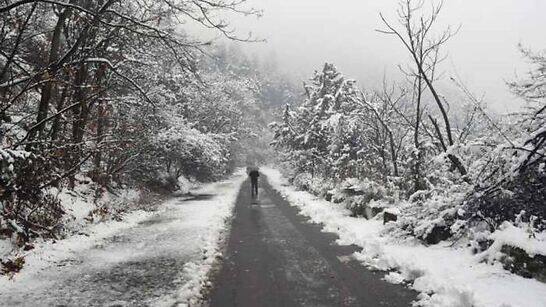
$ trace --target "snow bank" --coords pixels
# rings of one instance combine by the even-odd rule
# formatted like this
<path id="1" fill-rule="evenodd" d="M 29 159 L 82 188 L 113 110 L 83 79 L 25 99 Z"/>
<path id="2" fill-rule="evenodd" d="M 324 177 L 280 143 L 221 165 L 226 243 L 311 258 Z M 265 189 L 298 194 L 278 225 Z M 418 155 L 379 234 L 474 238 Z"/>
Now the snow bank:
<path id="1" fill-rule="evenodd" d="M 0 239 L 0 259 L 17 257 L 21 256 L 25 257 L 25 267 L 34 265 L 41 266 L 48 262 L 59 260 L 65 257 L 64 253 L 59 254 L 58 250 L 63 250 L 64 246 L 69 249 L 86 248 L 84 237 L 91 237 L 100 239 L 123 227 L 131 227 L 135 221 L 145 218 L 149 215 L 142 211 L 134 212 L 124 217 L 124 222 L 116 223 L 108 220 L 113 218 L 113 214 L 119 215 L 128 209 L 134 207 L 140 196 L 138 191 L 132 189 L 118 190 L 116 195 L 106 192 L 98 200 L 95 196 L 97 188 L 90 179 L 78 174 L 76 177 L 80 183 L 73 190 L 50 187 L 46 192 L 59 200 L 63 211 L 65 212 L 59 225 L 58 236 L 67 238 L 56 242 L 37 238 L 30 242 L 36 249 L 24 252 L 15 247 L 13 238 Z M 102 207 L 109 209 L 103 216 L 94 216 L 92 212 Z M 78 247 L 71 244 L 79 242 L 84 245 Z M 97 222 L 107 222 L 101 225 Z M 42 254 L 47 250 L 47 254 Z"/>
<path id="2" fill-rule="evenodd" d="M 342 207 L 318 198 L 307 192 L 299 191 L 289 186 L 279 171 L 262 166 L 261 171 L 266 174 L 272 186 L 278 191 L 293 205 L 298 207 L 303 215 L 308 216 L 314 223 L 323 223 L 323 231 L 339 234 L 338 244 L 355 244 L 363 248 L 362 252 L 355 253 L 355 257 L 366 265 L 381 270 L 397 270 L 385 277 L 386 281 L 400 283 L 404 281 L 413 283 L 411 287 L 421 293 L 416 304 L 423 306 L 501 306 L 542 307 L 546 306 L 546 285 L 535 280 L 521 277 L 504 270 L 499 263 L 487 264 L 480 261 L 482 257 L 472 254 L 468 248 L 453 248 L 446 243 L 426 247 L 416 240 L 396 238 L 388 233 L 382 222 L 377 219 L 369 220 L 350 217 L 350 211 Z M 510 229 L 501 235 L 506 240 L 522 242 L 521 234 L 513 234 Z"/>
<path id="3" fill-rule="evenodd" d="M 66 189 L 59 190 L 55 188 L 50 188 L 47 192 L 57 197 L 60 201 L 61 205 L 66 213 L 63 219 L 63 227 L 68 234 L 79 231 L 87 226 L 91 219 L 91 215 L 93 215 L 93 211 L 101 207 L 107 207 L 112 214 L 116 211 L 124 211 L 128 207 L 132 207 L 138 200 L 141 193 L 134 189 L 129 189 L 117 190 L 118 195 L 114 195 L 108 192 L 104 192 L 99 198 L 96 198 L 96 190 L 101 189 L 92 183 L 91 179 L 78 175 L 77 177 L 81 183 L 75 186 L 74 190 Z"/>
<path id="4" fill-rule="evenodd" d="M 546 255 L 546 232 L 538 233 L 531 233 L 508 222 L 505 222 L 489 237 L 494 240 L 493 245 L 488 249 L 499 250 L 503 245 L 507 245 L 519 248 L 525 251 L 528 255 L 532 257 L 535 255 Z"/>

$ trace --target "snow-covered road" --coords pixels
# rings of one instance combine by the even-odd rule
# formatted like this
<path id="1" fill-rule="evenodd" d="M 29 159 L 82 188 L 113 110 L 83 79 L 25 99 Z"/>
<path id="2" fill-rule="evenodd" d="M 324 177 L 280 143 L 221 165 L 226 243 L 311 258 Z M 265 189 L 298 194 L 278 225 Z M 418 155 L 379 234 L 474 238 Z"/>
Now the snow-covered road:
<path id="1" fill-rule="evenodd" d="M 30 257 L 32 265 L 25 269 L 12 280 L 0 279 L 0 306 L 49 306 L 53 305 L 84 306 L 125 306 L 186 304 L 190 300 L 199 297 L 203 284 L 218 252 L 218 242 L 225 233 L 226 220 L 231 216 L 233 205 L 241 184 L 245 177 L 243 173 L 238 173 L 229 180 L 204 186 L 196 192 L 202 195 L 196 199 L 178 198 L 167 201 L 160 211 L 149 217 L 135 217 L 133 222 L 106 236 L 96 233 L 87 238 L 87 244 L 82 244 L 81 240 L 73 240 L 73 244 L 61 242 L 59 246 L 53 245 L 49 248 Z M 60 249 L 64 249 L 61 257 L 50 257 Z"/>

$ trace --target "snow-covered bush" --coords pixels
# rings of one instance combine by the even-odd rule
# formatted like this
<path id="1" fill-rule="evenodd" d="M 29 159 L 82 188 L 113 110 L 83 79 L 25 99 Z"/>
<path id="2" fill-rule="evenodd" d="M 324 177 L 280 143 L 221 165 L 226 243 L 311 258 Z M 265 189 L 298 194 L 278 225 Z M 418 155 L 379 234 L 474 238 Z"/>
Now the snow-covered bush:
<path id="1" fill-rule="evenodd" d="M 366 216 L 366 210 L 370 209 L 369 205 L 371 202 L 384 200 L 388 197 L 387 190 L 383 185 L 366 178 L 360 180 L 356 178 L 348 178 L 341 183 L 339 188 L 338 188 L 343 196 L 345 206 L 356 216 Z"/>
<path id="2" fill-rule="evenodd" d="M 312 179 L 312 175 L 309 173 L 300 173 L 295 176 L 292 180 L 292 184 L 293 184 L 297 187 L 305 191 L 309 191 L 310 189 L 310 182 Z"/>
<path id="3" fill-rule="evenodd" d="M 229 151 L 227 146 L 229 142 L 219 135 L 205 134 L 187 127 L 172 127 L 161 132 L 150 142 L 148 150 L 139 159 L 139 166 L 137 170 L 139 178 L 148 178 L 148 180 L 159 180 L 161 185 L 176 188 L 178 178 L 182 176 L 191 176 L 200 181 L 206 181 L 220 178 L 228 172 Z"/>
<path id="4" fill-rule="evenodd" d="M 0 232 L 8 234 L 15 234 L 17 243 L 24 243 L 32 237 L 41 236 L 47 237 L 54 236 L 58 233 L 58 223 L 64 213 L 57 198 L 40 188 L 55 179 L 54 175 L 49 172 L 51 166 L 46 159 L 32 154 L 26 151 L 0 150 Z"/>
<path id="5" fill-rule="evenodd" d="M 535 227 L 541 230 L 546 230 L 546 81 L 546 53 L 533 53 L 522 48 L 522 52 L 531 62 L 534 66 L 527 79 L 514 82 L 509 85 L 515 94 L 527 100 L 528 106 L 525 112 L 517 115 L 511 133 L 500 142 L 480 160 L 484 163 L 488 162 L 481 168 L 481 176 L 476 178 L 477 184 L 473 192 L 467 199 L 467 208 L 474 218 L 487 220 L 491 228 L 495 229 L 505 221 L 514 221 L 521 211 L 526 213 L 521 217 L 528 221 L 536 219 Z"/>
<path id="6" fill-rule="evenodd" d="M 309 173 L 300 173 L 292 178 L 292 184 L 302 190 L 310 192 L 318 196 L 325 197 L 331 190 L 335 188 L 335 182 L 331 179 L 318 176 L 314 176 Z"/>

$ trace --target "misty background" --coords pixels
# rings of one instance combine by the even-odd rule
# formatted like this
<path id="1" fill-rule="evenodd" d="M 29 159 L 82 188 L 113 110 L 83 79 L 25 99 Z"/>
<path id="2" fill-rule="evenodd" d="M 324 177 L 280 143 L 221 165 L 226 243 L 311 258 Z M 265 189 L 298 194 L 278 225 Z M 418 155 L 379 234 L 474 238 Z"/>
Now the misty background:
<path id="1" fill-rule="evenodd" d="M 269 66 L 273 66 L 293 81 L 298 83 L 311 77 L 314 70 L 320 69 L 325 62 L 332 62 L 348 77 L 356 79 L 362 88 L 376 88 L 381 86 L 384 75 L 388 81 L 398 81 L 403 77 L 397 65 L 410 63 L 407 52 L 395 37 L 379 33 L 374 30 L 384 28 L 379 16 L 380 11 L 395 25 L 398 0 L 247 0 L 247 6 L 263 10 L 263 15 L 260 19 L 238 16 L 228 16 L 232 26 L 242 38 L 251 32 L 254 37 L 266 39 L 266 43 L 240 43 L 240 47 L 252 58 L 259 58 Z M 479 97 L 483 97 L 490 108 L 500 113 L 512 112 L 524 104 L 509 92 L 505 82 L 526 74 L 528 66 L 517 48 L 519 43 L 536 51 L 546 48 L 546 36 L 542 33 L 546 26 L 546 19 L 542 17 L 546 9 L 546 0 L 483 0 L 479 1 L 451 0 L 445 3 L 436 30 L 441 31 L 445 25 L 462 28 L 442 49 L 449 56 L 440 66 L 444 86 L 451 76 L 458 77 Z M 213 35 L 200 29 L 198 36 Z"/>

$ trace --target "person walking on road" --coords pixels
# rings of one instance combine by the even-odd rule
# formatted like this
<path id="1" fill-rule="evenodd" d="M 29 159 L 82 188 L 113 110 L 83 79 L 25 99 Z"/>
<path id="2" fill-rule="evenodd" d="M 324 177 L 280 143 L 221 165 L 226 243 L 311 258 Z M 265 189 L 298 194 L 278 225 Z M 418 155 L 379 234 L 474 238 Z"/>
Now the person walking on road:
<path id="1" fill-rule="evenodd" d="M 251 180 L 251 192 L 252 196 L 258 196 L 258 177 L 260 176 L 259 171 L 255 168 L 253 168 L 249 170 L 248 174 Z"/>

